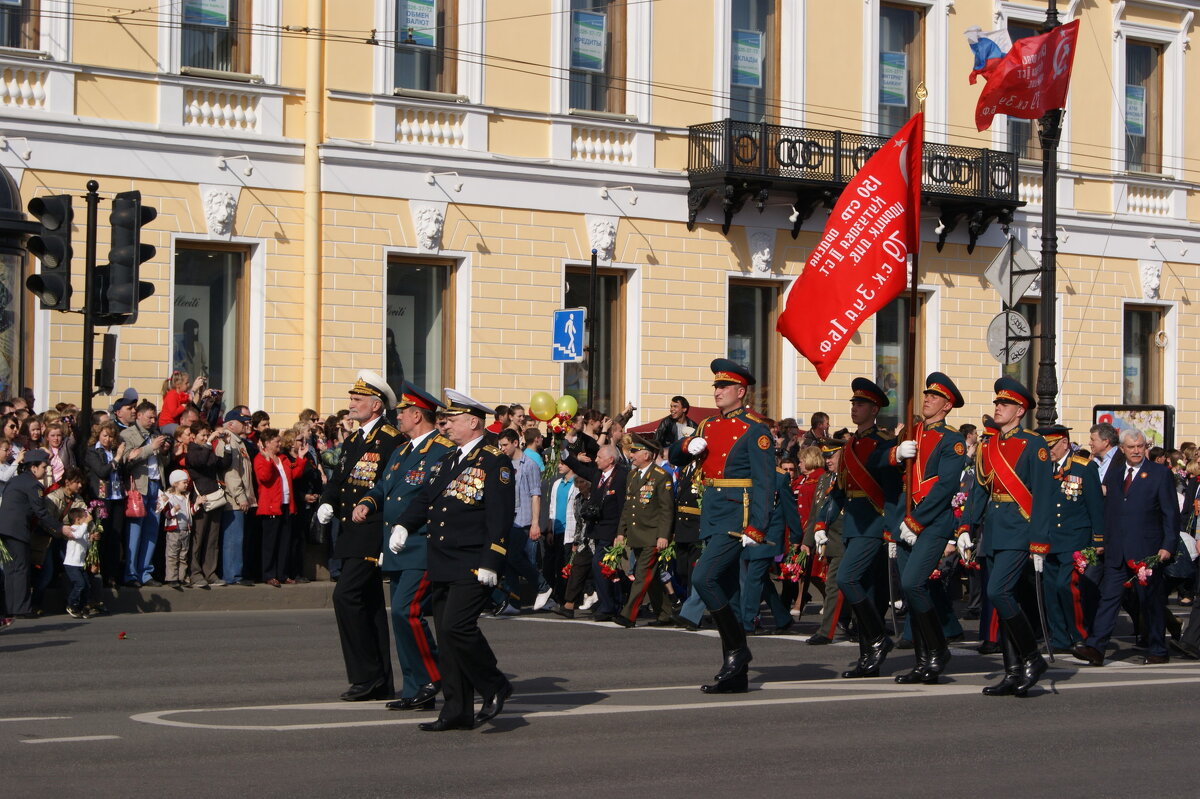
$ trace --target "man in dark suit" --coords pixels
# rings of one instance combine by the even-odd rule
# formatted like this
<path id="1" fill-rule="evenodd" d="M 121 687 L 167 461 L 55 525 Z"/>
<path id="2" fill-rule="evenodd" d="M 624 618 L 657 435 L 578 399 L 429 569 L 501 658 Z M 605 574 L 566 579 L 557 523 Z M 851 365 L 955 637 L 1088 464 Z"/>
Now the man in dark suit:
<path id="1" fill-rule="evenodd" d="M 568 453 L 562 461 L 580 477 L 590 482 L 592 486 L 590 497 L 585 503 L 599 509 L 595 519 L 586 520 L 585 537 L 593 542 L 592 572 L 598 598 L 593 618 L 597 621 L 613 621 L 622 603 L 619 586 L 601 576 L 601 561 L 607 548 L 613 546 L 625 501 L 628 470 L 620 461 L 616 448 L 610 445 L 599 447 L 593 464 L 584 462 L 568 451 L 577 440 L 574 431 L 567 436 Z"/>
<path id="2" fill-rule="evenodd" d="M 54 538 L 65 538 L 71 529 L 57 520 L 44 498 L 42 481 L 48 468 L 49 457 L 44 450 L 34 449 L 26 452 L 18 473 L 6 486 L 0 510 L 0 536 L 12 559 L 4 568 L 6 611 L 3 615 L 10 617 L 27 617 L 31 615 L 30 573 L 31 565 L 31 550 L 30 545 L 34 530 L 39 530 Z"/>
<path id="3" fill-rule="evenodd" d="M 341 575 L 333 593 L 333 602 L 350 688 L 339 697 L 347 701 L 392 698 L 394 690 L 387 616 L 379 560 L 383 535 L 382 515 L 377 509 L 358 522 L 351 517 L 355 506 L 383 475 L 383 471 L 399 441 L 400 432 L 385 421 L 384 413 L 397 403 L 394 393 L 383 377 L 364 369 L 349 391 L 349 414 L 360 426 L 344 445 L 338 467 L 325 488 L 317 512 L 318 522 L 326 525 L 336 514 L 341 528 L 333 554 L 343 561 Z"/>
<path id="4" fill-rule="evenodd" d="M 444 701 L 438 720 L 418 725 L 423 732 L 469 729 L 498 715 L 514 688 L 498 668 L 496 657 L 478 626 L 478 618 L 506 563 L 506 542 L 515 512 L 515 477 L 512 461 L 485 437 L 485 419 L 493 410 L 452 389 L 446 389 L 447 436 L 456 446 L 433 467 L 415 499 L 405 509 L 390 532 L 388 547 L 395 555 L 405 550 L 410 529 L 428 534 L 428 570 L 435 627 L 437 635 Z M 480 711 L 473 714 L 475 692 L 483 698 Z"/>
<path id="5" fill-rule="evenodd" d="M 1148 651 L 1143 664 L 1168 663 L 1165 635 L 1166 596 L 1164 576 L 1165 562 L 1172 557 L 1178 537 L 1179 515 L 1173 477 L 1168 468 L 1147 459 L 1147 441 L 1139 430 L 1125 430 L 1121 435 L 1121 449 L 1125 462 L 1118 468 L 1110 468 L 1105 477 L 1103 572 L 1100 585 L 1100 601 L 1091 633 L 1085 643 L 1073 649 L 1076 656 L 1094 666 L 1102 666 L 1106 647 L 1115 627 L 1126 582 L 1133 581 L 1146 622 Z M 1127 564 L 1141 562 L 1156 555 L 1161 563 L 1153 568 L 1146 585 L 1142 585 Z"/>

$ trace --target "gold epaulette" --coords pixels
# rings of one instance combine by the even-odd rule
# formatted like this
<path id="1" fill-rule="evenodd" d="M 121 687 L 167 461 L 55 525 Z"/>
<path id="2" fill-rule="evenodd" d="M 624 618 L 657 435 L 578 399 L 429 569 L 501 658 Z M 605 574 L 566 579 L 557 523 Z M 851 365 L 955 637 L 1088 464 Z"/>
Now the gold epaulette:
<path id="1" fill-rule="evenodd" d="M 431 437 L 431 441 L 448 447 L 453 448 L 456 446 L 452 441 L 440 433 L 436 433 Z"/>
<path id="2" fill-rule="evenodd" d="M 660 466 L 656 464 L 651 468 L 651 473 L 657 475 L 665 475 L 666 473 L 664 469 Z"/>
<path id="3" fill-rule="evenodd" d="M 1085 458 L 1078 455 L 1071 455 L 1070 461 L 1077 464 L 1081 466 L 1087 466 L 1090 462 Z"/>
<path id="4" fill-rule="evenodd" d="M 400 433 L 398 429 L 388 424 L 381 425 L 380 431 L 385 434 L 392 437 L 396 437 L 400 435 Z"/>
<path id="5" fill-rule="evenodd" d="M 777 474 L 785 474 L 785 470 L 777 466 L 776 469 Z"/>
<path id="6" fill-rule="evenodd" d="M 492 455 L 497 455 L 501 454 L 499 449 L 492 445 L 488 444 L 482 446 L 481 449 L 486 452 Z"/>
<path id="7" fill-rule="evenodd" d="M 959 431 L 957 427 L 948 424 L 943 421 L 942 424 L 945 429 L 951 432 L 959 433 Z"/>
<path id="8" fill-rule="evenodd" d="M 886 432 L 877 428 L 876 433 L 881 440 L 888 441 L 894 440 L 896 437 L 894 434 Z"/>
<path id="9" fill-rule="evenodd" d="M 765 424 L 767 419 L 750 408 L 744 408 L 743 410 L 746 416 L 753 421 Z"/>

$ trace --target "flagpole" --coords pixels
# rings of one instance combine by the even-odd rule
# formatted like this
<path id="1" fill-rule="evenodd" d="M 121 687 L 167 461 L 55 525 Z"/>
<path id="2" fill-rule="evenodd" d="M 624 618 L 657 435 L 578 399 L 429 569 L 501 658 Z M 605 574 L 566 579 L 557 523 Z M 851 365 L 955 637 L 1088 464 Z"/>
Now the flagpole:
<path id="1" fill-rule="evenodd" d="M 920 396 L 918 385 L 916 364 L 917 342 L 917 308 L 919 301 L 919 234 L 909 255 L 911 266 L 910 290 L 908 306 L 907 351 L 907 383 L 909 390 L 905 399 L 904 432 L 906 438 L 916 439 L 918 426 L 915 418 L 917 405 L 916 397 Z M 923 111 L 928 92 L 923 82 L 917 86 L 918 113 L 922 113 L 921 124 L 921 140 L 923 149 L 924 137 L 924 122 Z M 911 515 L 913 500 L 910 480 L 906 480 L 909 484 L 905 489 L 906 503 L 906 516 Z M 906 465 L 909 472 L 913 469 L 913 459 Z M 923 167 L 915 179 L 923 180 Z M 915 212 L 919 214 L 919 207 Z"/>

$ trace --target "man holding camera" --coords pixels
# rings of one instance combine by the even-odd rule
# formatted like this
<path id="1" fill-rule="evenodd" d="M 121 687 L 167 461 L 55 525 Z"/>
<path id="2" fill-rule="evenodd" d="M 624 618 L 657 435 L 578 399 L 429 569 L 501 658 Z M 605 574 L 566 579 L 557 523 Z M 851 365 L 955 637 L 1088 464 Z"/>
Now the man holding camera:
<path id="1" fill-rule="evenodd" d="M 155 587 L 163 585 L 153 578 L 153 558 L 159 534 L 159 520 L 156 511 L 159 490 L 162 486 L 165 467 L 163 459 L 169 451 L 172 442 L 157 429 L 157 407 L 149 401 L 142 401 L 136 407 L 133 425 L 121 431 L 121 440 L 126 446 L 123 464 L 132 481 L 134 488 L 143 496 L 144 514 L 141 518 L 127 517 L 127 562 L 124 586 L 138 588 L 145 585 Z"/>

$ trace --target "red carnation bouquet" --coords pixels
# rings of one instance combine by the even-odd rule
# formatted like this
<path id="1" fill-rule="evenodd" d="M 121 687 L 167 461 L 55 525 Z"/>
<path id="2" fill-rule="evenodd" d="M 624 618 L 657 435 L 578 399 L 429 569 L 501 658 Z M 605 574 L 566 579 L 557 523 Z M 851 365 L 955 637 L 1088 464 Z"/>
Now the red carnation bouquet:
<path id="1" fill-rule="evenodd" d="M 1099 561 L 1099 557 L 1095 547 L 1088 547 L 1082 550 L 1076 551 L 1073 555 L 1074 568 L 1078 573 L 1083 574 L 1088 567 L 1098 565 Z"/>
<path id="2" fill-rule="evenodd" d="M 1161 559 L 1157 554 L 1137 561 L 1131 559 L 1127 560 L 1126 566 L 1133 573 L 1128 580 L 1124 582 L 1124 587 L 1131 587 L 1136 579 L 1137 584 L 1141 586 L 1146 586 L 1153 575 L 1155 568 L 1160 565 Z"/>
<path id="3" fill-rule="evenodd" d="M 803 551 L 799 545 L 792 545 L 780 566 L 781 577 L 792 582 L 799 582 L 802 578 L 809 556 L 807 552 Z"/>

